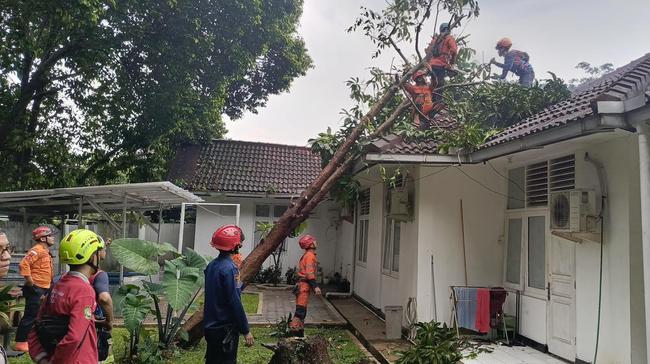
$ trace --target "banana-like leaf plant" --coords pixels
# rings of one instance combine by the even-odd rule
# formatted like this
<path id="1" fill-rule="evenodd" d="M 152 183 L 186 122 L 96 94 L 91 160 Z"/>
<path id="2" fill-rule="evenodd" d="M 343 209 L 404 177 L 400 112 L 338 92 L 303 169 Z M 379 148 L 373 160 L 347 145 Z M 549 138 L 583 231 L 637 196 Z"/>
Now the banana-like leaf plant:
<path id="1" fill-rule="evenodd" d="M 114 298 L 116 310 L 122 313 L 131 338 L 130 343 L 131 357 L 137 355 L 138 342 L 142 326 L 147 314 L 151 312 L 155 315 L 158 331 L 158 342 L 161 347 L 167 347 L 178 334 L 182 321 L 202 290 L 204 281 L 203 272 L 208 263 L 208 259 L 189 248 L 185 249 L 184 254 L 178 254 L 173 246 L 167 243 L 160 244 L 153 242 L 137 239 L 118 239 L 113 242 L 111 247 L 113 254 L 119 263 L 132 271 L 150 276 L 148 281 L 143 281 L 142 286 L 132 285 L 125 285 L 120 288 Z M 155 283 L 152 276 L 161 273 L 160 257 L 171 255 L 173 259 L 164 261 L 160 283 Z M 166 313 L 161 310 L 166 302 Z"/>

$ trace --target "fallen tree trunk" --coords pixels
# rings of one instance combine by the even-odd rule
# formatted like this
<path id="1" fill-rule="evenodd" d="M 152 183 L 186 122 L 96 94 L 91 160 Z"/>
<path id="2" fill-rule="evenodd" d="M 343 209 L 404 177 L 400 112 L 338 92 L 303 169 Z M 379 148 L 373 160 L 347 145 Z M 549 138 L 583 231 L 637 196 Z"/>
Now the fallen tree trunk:
<path id="1" fill-rule="evenodd" d="M 362 135 L 371 121 L 376 118 L 414 73 L 428 65 L 429 60 L 434 56 L 429 52 L 418 64 L 412 67 L 393 83 L 361 119 L 359 123 L 351 132 L 313 182 L 305 189 L 297 200 L 292 201 L 290 206 L 278 220 L 266 237 L 246 258 L 243 262 L 240 271 L 240 278 L 244 284 L 250 283 L 257 273 L 264 262 L 290 234 L 295 228 L 309 217 L 309 213 L 322 201 L 336 182 L 349 168 L 356 157 L 351 151 Z M 182 330 L 188 332 L 188 341 L 182 345 L 187 346 L 197 344 L 203 335 L 202 323 L 203 319 L 203 310 L 201 306 L 183 325 Z M 378 137 L 381 133 L 389 131 L 398 116 L 408 105 L 409 101 L 405 99 L 387 119 L 370 137 Z M 449 30 L 455 27 L 462 18 L 452 17 Z M 443 37 L 437 37 L 436 47 L 442 42 Z"/>

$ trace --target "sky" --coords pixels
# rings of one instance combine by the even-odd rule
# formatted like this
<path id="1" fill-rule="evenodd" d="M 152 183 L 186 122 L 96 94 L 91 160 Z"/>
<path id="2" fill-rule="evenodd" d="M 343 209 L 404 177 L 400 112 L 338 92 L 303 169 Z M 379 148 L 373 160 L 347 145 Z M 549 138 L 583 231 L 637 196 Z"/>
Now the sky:
<path id="1" fill-rule="evenodd" d="M 583 76 L 582 72 L 574 68 L 582 60 L 597 66 L 610 61 L 617 68 L 650 52 L 650 21 L 646 20 L 650 9 L 650 0 L 479 0 L 480 16 L 468 23 L 466 27 L 455 30 L 454 35 L 469 35 L 469 46 L 476 50 L 478 61 L 486 61 L 497 56 L 494 46 L 497 40 L 505 36 L 512 38 L 513 48 L 528 52 L 538 79 L 548 77 L 547 70 L 566 80 Z M 304 76 L 295 80 L 288 92 L 271 96 L 266 106 L 258 110 L 258 114 L 247 113 L 238 120 L 225 120 L 228 131 L 225 137 L 229 139 L 299 145 L 307 145 L 309 139 L 330 127 L 337 129 L 342 124 L 340 110 L 352 106 L 345 81 L 351 77 L 367 78 L 369 66 L 378 66 L 387 69 L 392 62 L 398 63 L 398 55 L 390 50 L 377 59 L 370 58 L 374 49 L 371 42 L 359 33 L 348 33 L 344 30 L 353 23 L 362 5 L 379 11 L 386 0 L 305 0 L 299 31 L 314 62 L 314 67 Z M 403 45 L 405 53 L 414 53 L 413 45 Z M 433 23 L 424 28 L 432 33 Z M 422 40 L 421 48 L 427 45 Z"/>

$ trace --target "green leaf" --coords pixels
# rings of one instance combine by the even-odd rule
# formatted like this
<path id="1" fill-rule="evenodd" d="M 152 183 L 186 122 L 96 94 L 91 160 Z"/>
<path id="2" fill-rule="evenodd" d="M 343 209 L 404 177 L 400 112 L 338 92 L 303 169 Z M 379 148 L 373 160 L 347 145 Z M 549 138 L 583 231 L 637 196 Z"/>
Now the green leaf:
<path id="1" fill-rule="evenodd" d="M 196 277 L 191 274 L 180 274 L 183 272 L 188 273 L 179 263 L 175 264 L 169 261 L 165 262 L 165 272 L 164 272 L 162 284 L 165 297 L 172 308 L 179 310 L 190 304 L 191 299 L 198 286 Z"/>
<path id="2" fill-rule="evenodd" d="M 111 251 L 116 260 L 125 267 L 135 272 L 149 275 L 158 273 L 159 269 L 159 265 L 156 259 L 159 255 L 160 249 L 156 243 L 138 239 L 117 239 L 111 245 Z"/>
<path id="3" fill-rule="evenodd" d="M 151 311 L 151 305 L 154 303 L 150 296 L 138 295 L 138 296 L 130 294 L 125 298 L 122 311 L 125 327 L 131 332 L 133 332 L 140 327 L 146 318 L 147 314 Z"/>
<path id="4" fill-rule="evenodd" d="M 190 267 L 196 268 L 202 271 L 207 267 L 208 261 L 205 257 L 190 248 L 186 248 L 184 256 L 185 257 L 186 265 Z"/>

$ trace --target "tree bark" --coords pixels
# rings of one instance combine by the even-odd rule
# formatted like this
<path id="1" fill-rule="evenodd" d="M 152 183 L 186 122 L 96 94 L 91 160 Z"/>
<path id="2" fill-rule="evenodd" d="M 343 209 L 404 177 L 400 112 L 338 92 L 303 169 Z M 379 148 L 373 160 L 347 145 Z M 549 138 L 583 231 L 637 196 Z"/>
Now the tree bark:
<path id="1" fill-rule="evenodd" d="M 269 363 L 270 364 L 331 364 L 333 363 L 328 353 L 328 342 L 323 336 L 315 336 L 304 339 L 298 339 L 294 338 L 282 339 L 278 342 L 275 352 Z"/>

